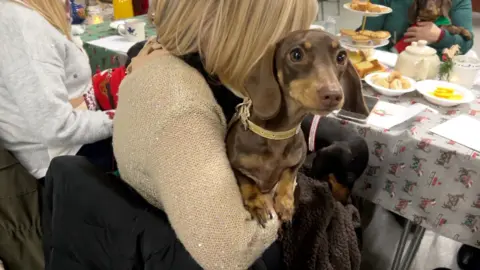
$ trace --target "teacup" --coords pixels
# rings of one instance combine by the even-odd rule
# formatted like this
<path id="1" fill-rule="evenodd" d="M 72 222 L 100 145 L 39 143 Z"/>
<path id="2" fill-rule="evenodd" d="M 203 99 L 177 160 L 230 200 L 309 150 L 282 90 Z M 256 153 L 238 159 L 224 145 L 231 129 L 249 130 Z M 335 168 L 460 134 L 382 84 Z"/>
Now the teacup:
<path id="1" fill-rule="evenodd" d="M 119 34 L 125 37 L 131 42 L 138 42 L 143 41 L 146 39 L 145 28 L 146 23 L 142 20 L 138 19 L 129 19 L 119 24 L 117 28 Z"/>
<path id="2" fill-rule="evenodd" d="M 468 89 L 472 88 L 477 74 L 480 70 L 480 60 L 476 59 L 477 58 L 470 57 L 463 55 L 453 57 L 453 67 L 449 79 L 450 82 L 458 84 Z"/>

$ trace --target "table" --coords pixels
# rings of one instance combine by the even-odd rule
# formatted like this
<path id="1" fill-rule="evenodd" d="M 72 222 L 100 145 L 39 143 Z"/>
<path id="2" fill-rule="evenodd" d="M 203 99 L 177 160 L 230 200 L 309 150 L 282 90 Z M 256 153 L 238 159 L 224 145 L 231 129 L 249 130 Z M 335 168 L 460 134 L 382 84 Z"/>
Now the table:
<path id="1" fill-rule="evenodd" d="M 385 97 L 367 89 L 367 94 L 375 95 L 382 100 L 401 105 L 407 105 L 417 102 L 424 103 L 439 111 L 438 115 L 431 112 L 424 112 L 417 116 L 412 122 L 403 124 L 390 130 L 382 130 L 370 127 L 353 124 L 360 134 L 365 137 L 371 151 L 369 164 L 364 175 L 355 187 L 354 193 L 400 215 L 426 228 L 463 243 L 480 247 L 480 216 L 480 160 L 479 153 L 459 144 L 429 132 L 431 128 L 457 115 L 468 114 L 480 120 L 480 92 L 476 92 L 477 100 L 471 104 L 448 109 L 438 107 L 428 103 L 416 92 L 410 93 L 399 98 Z"/>
<path id="2" fill-rule="evenodd" d="M 480 119 L 480 91 L 473 89 L 477 99 L 472 103 L 452 108 L 443 108 L 429 103 L 419 94 L 415 92 L 399 97 L 388 97 L 377 94 L 371 87 L 364 87 L 365 94 L 375 96 L 384 101 L 405 106 L 419 102 L 439 111 L 439 115 L 425 110 L 411 121 L 387 130 L 346 122 L 345 125 L 356 129 L 366 140 L 371 151 L 369 164 L 366 171 L 354 188 L 355 194 L 384 208 L 408 219 L 398 246 L 392 270 L 409 269 L 427 228 L 442 235 L 471 246 L 480 247 L 480 174 L 480 153 L 430 132 L 431 128 L 457 115 L 464 114 Z M 412 242 L 405 253 L 404 260 L 401 259 L 412 224 L 419 225 L 415 231 Z"/>
<path id="3" fill-rule="evenodd" d="M 80 37 L 84 43 L 84 48 L 89 56 L 92 72 L 96 72 L 98 70 L 104 70 L 110 68 L 118 67 L 125 63 L 127 56 L 125 55 L 114 52 L 101 47 L 98 47 L 87 43 L 87 42 L 98 39 L 114 35 L 118 35 L 115 29 L 110 28 L 110 20 L 100 24 L 90 25 L 86 26 L 85 33 Z M 146 29 L 146 36 L 152 36 L 156 35 L 154 27 L 148 19 L 146 15 L 135 17 L 143 20 L 147 22 Z"/>

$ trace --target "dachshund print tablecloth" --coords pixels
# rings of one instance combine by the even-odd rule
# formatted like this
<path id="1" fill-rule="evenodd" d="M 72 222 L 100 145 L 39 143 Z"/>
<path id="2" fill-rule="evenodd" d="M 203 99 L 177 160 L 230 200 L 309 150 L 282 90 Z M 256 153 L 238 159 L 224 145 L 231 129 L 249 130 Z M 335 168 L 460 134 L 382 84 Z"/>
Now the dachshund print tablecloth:
<path id="1" fill-rule="evenodd" d="M 84 43 L 84 47 L 90 59 L 91 68 L 93 73 L 94 73 L 98 70 L 102 71 L 111 68 L 115 68 L 125 63 L 126 59 L 126 55 L 121 55 L 113 51 L 100 47 L 95 46 L 87 43 L 87 42 L 95 40 L 114 35 L 118 35 L 117 30 L 110 28 L 111 21 L 107 21 L 100 24 L 90 25 L 86 26 L 85 33 L 80 37 Z M 146 33 L 147 37 L 154 36 L 155 34 L 155 29 L 151 23 L 147 23 L 146 28 Z M 145 16 L 139 16 L 138 18 L 147 21 L 149 19 Z"/>
<path id="2" fill-rule="evenodd" d="M 429 103 L 417 93 L 410 93 L 398 98 L 381 96 L 370 90 L 366 89 L 366 94 L 376 96 L 382 100 L 401 105 L 407 105 L 420 102 L 438 110 L 441 114 L 434 114 L 430 112 L 423 112 L 411 121 L 395 127 L 391 130 L 382 130 L 345 122 L 345 126 L 353 127 L 367 140 L 371 153 L 369 164 L 366 171 L 355 187 L 355 193 L 389 210 L 401 215 L 426 228 L 458 241 L 480 248 L 480 179 L 480 154 L 462 145 L 429 132 L 431 128 L 457 115 L 467 114 L 480 119 L 480 91 L 475 91 L 478 99 L 471 104 L 450 108 L 442 108 Z"/>

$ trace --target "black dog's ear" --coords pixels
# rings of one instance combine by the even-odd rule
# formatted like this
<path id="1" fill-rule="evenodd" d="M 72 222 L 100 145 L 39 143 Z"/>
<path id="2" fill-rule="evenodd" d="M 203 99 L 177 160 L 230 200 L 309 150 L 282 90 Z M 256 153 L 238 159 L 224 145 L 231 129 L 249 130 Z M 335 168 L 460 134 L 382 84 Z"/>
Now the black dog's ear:
<path id="1" fill-rule="evenodd" d="M 321 150 L 318 150 L 315 155 L 314 159 L 313 159 L 311 168 L 308 176 L 315 179 L 320 179 L 328 175 L 329 170 L 332 169 L 331 164 L 332 166 L 331 161 L 332 161 L 329 157 L 329 155 Z"/>
<path id="2" fill-rule="evenodd" d="M 321 179 L 331 173 L 335 173 L 347 170 L 349 162 L 350 162 L 352 157 L 352 153 L 347 143 L 345 142 L 334 142 L 334 143 L 317 151 L 312 163 L 311 173 L 310 177 L 317 179 Z"/>
<path id="3" fill-rule="evenodd" d="M 354 185 L 358 178 L 356 174 L 352 172 L 347 172 L 346 177 L 347 183 L 345 183 L 348 189 L 352 190 Z"/>
<path id="4" fill-rule="evenodd" d="M 442 0 L 441 7 L 441 15 L 447 18 L 450 18 L 449 14 L 452 7 L 452 0 Z"/>
<path id="5" fill-rule="evenodd" d="M 414 0 L 412 4 L 409 8 L 408 13 L 409 23 L 411 24 L 415 24 L 417 22 L 418 14 L 418 0 Z"/>
<path id="6" fill-rule="evenodd" d="M 145 45 L 147 41 L 147 40 L 139 42 L 138 42 L 131 47 L 127 52 L 127 59 L 125 65 L 125 67 L 128 67 L 132 61 L 132 59 L 138 55 Z"/>

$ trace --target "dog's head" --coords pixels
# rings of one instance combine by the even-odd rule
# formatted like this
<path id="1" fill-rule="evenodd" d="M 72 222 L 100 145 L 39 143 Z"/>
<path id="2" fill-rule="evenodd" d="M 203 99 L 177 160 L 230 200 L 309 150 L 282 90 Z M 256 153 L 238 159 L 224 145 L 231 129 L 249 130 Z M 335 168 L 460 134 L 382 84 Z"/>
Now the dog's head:
<path id="1" fill-rule="evenodd" d="M 363 138 L 359 138 L 349 142 L 343 141 L 332 142 L 332 144 L 317 151 L 315 157 L 312 162 L 312 166 L 309 175 L 315 179 L 321 180 L 325 180 L 328 182 L 334 196 L 338 200 L 344 203 L 347 201 L 356 181 L 360 178 L 367 166 L 368 162 L 369 153 L 367 144 Z"/>
<path id="2" fill-rule="evenodd" d="M 438 17 L 443 16 L 449 18 L 449 12 L 452 6 L 452 0 L 414 0 L 412 5 L 410 6 L 409 13 L 409 19 L 412 24 L 418 21 L 435 21 Z"/>
<path id="3" fill-rule="evenodd" d="M 282 101 L 289 100 L 289 105 L 297 107 L 290 110 L 319 114 L 323 115 L 340 108 L 353 112 L 368 115 L 368 111 L 363 98 L 361 80 L 353 66 L 348 59 L 346 50 L 341 47 L 337 38 L 323 31 L 317 30 L 295 31 L 283 39 L 262 58 L 252 73 L 251 77 L 245 86 L 252 100 L 254 113 L 259 117 L 266 120 L 275 117 L 282 107 Z"/>

